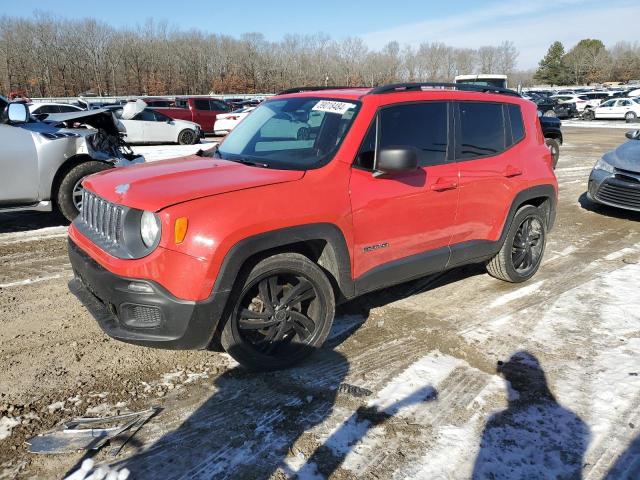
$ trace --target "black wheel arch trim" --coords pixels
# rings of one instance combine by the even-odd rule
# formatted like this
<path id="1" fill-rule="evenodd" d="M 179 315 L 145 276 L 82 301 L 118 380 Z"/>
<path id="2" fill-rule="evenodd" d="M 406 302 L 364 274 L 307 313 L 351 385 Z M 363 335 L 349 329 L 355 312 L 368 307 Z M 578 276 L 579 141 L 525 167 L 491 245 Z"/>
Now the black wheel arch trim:
<path id="1" fill-rule="evenodd" d="M 343 232 L 339 227 L 331 223 L 314 223 L 283 228 L 267 232 L 246 238 L 235 244 L 226 254 L 213 287 L 211 297 L 214 301 L 214 319 L 222 319 L 236 281 L 242 270 L 250 259 L 268 251 L 276 251 L 280 248 L 311 241 L 324 241 L 329 249 L 330 262 L 335 262 L 330 266 L 322 266 L 331 272 L 337 284 L 338 290 L 337 295 L 346 299 L 351 298 L 356 294 L 351 274 L 351 258 Z"/>

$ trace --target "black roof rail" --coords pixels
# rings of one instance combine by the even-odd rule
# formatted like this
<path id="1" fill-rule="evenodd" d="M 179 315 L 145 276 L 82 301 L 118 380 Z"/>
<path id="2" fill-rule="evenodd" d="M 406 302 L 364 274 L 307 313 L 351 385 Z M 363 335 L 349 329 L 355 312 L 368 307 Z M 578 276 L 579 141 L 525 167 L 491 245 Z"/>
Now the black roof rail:
<path id="1" fill-rule="evenodd" d="M 496 93 L 520 97 L 519 93 L 513 90 L 499 87 L 474 84 L 448 83 L 443 82 L 419 82 L 415 83 L 398 83 L 379 86 L 372 89 L 368 94 L 381 94 L 408 91 L 416 91 L 424 88 L 445 89 L 454 89 L 464 91 L 471 91 L 487 93 Z"/>
<path id="2" fill-rule="evenodd" d="M 296 87 L 284 90 L 275 95 L 281 95 L 297 93 L 312 91 L 331 90 L 347 89 L 368 88 L 366 87 L 361 87 L 339 86 L 307 86 L 303 87 Z"/>

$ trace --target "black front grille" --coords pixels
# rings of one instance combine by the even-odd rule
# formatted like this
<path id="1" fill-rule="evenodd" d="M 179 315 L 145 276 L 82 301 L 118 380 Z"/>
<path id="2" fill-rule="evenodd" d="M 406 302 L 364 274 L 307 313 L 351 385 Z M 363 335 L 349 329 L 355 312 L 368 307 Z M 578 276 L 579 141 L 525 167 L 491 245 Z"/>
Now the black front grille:
<path id="1" fill-rule="evenodd" d="M 99 236 L 103 242 L 118 244 L 122 236 L 122 222 L 124 211 L 123 207 L 105 200 L 91 192 L 84 190 L 81 214 L 81 218 L 86 227 L 93 233 Z"/>
<path id="2" fill-rule="evenodd" d="M 618 181 L 606 180 L 601 186 L 597 193 L 596 197 L 604 202 L 627 207 L 636 209 L 640 209 L 640 184 L 636 185 L 636 184 Z"/>

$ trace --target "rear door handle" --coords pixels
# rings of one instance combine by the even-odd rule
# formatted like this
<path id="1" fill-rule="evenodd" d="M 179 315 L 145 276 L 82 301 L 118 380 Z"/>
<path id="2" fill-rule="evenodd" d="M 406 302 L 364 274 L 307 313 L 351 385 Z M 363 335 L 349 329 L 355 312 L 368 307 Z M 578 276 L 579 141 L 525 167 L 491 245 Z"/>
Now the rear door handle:
<path id="1" fill-rule="evenodd" d="M 510 165 L 509 166 L 508 165 L 503 173 L 503 176 L 509 178 L 518 176 L 523 174 L 522 170 L 517 168 Z"/>
<path id="2" fill-rule="evenodd" d="M 455 181 L 441 181 L 441 179 L 440 178 L 437 182 L 431 185 L 431 190 L 439 192 L 458 188 L 458 182 L 454 180 Z"/>

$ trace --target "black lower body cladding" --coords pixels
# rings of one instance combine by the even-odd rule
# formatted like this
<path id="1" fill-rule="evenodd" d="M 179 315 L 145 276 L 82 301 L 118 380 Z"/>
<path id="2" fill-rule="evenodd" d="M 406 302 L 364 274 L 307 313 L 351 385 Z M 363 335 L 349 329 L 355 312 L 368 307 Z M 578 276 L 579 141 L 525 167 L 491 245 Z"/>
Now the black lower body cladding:
<path id="1" fill-rule="evenodd" d="M 200 302 L 185 301 L 175 298 L 161 286 L 153 282 L 120 277 L 106 270 L 80 249 L 73 241 L 69 240 L 68 249 L 74 277 L 69 283 L 69 289 L 83 304 L 97 321 L 105 333 L 114 338 L 126 342 L 141 345 L 169 349 L 205 349 L 210 343 L 220 317 L 215 315 L 219 310 L 211 299 Z M 132 282 L 146 284 L 152 292 L 133 291 L 128 287 Z"/>

